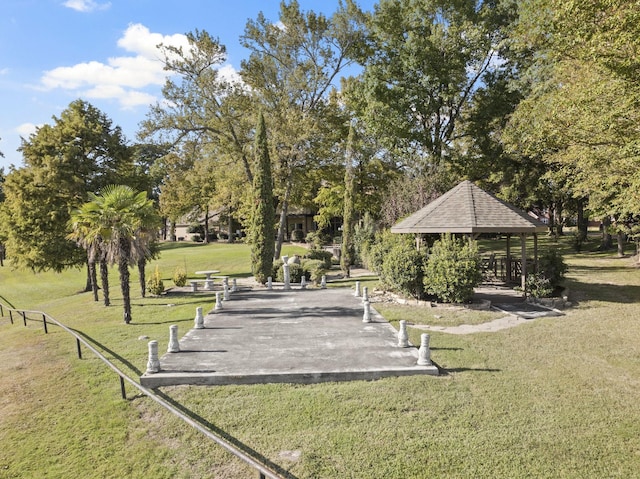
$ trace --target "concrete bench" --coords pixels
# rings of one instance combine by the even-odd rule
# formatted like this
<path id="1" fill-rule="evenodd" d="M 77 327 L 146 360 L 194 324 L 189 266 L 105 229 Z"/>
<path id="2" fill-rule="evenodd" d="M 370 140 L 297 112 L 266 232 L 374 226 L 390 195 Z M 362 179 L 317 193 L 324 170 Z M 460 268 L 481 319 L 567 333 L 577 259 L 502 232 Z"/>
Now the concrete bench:
<path id="1" fill-rule="evenodd" d="M 199 284 L 202 284 L 204 290 L 208 291 L 212 291 L 214 288 L 214 281 L 210 279 L 206 280 L 190 280 L 190 283 L 192 292 L 197 292 Z"/>

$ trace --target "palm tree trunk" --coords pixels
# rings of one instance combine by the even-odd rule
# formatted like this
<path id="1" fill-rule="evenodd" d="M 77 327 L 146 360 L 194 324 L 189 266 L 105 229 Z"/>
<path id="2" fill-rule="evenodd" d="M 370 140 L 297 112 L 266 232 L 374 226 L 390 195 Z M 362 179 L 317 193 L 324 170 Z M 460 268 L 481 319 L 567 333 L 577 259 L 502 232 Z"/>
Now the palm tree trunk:
<path id="1" fill-rule="evenodd" d="M 103 292 L 104 306 L 110 306 L 110 301 L 108 271 L 108 265 L 105 259 L 100 259 L 100 272 L 102 287 Z"/>
<path id="2" fill-rule="evenodd" d="M 86 263 L 87 269 L 87 273 L 85 287 L 84 292 L 88 292 L 92 290 L 91 273 L 90 261 L 89 263 L 88 259 Z"/>
<path id="3" fill-rule="evenodd" d="M 129 242 L 123 238 L 120 241 L 120 252 L 118 264 L 122 295 L 123 297 L 123 317 L 126 324 L 130 323 L 132 318 L 131 313 L 130 284 L 129 285 L 130 277 L 129 266 L 130 250 L 131 248 Z"/>
<path id="4" fill-rule="evenodd" d="M 91 287 L 93 294 L 95 303 L 99 301 L 97 276 L 95 260 L 88 260 L 89 275 L 90 279 Z"/>
<path id="5" fill-rule="evenodd" d="M 141 290 L 141 295 L 144 299 L 146 296 L 146 277 L 145 272 L 146 260 L 144 257 L 140 259 L 139 260 L 137 264 L 139 273 L 139 282 Z"/>

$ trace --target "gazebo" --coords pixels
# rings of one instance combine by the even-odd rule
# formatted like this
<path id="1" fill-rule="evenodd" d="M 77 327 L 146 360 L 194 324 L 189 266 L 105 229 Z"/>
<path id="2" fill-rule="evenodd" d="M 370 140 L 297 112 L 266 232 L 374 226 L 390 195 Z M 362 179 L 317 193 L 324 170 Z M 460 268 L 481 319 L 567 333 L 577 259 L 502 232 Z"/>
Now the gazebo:
<path id="1" fill-rule="evenodd" d="M 537 267 L 537 233 L 548 231 L 548 226 L 519 209 L 490 194 L 469 181 L 463 181 L 431 203 L 397 223 L 390 231 L 394 233 L 411 233 L 416 235 L 449 233 L 466 235 L 474 239 L 482 233 L 504 234 L 507 238 L 506 259 L 507 279 L 514 279 L 519 272 L 521 279 L 521 285 L 524 290 L 527 271 L 527 259 L 526 236 L 532 233 L 534 240 L 534 263 Z M 510 247 L 510 237 L 517 234 L 521 238 L 521 257 L 520 261 L 512 259 Z"/>

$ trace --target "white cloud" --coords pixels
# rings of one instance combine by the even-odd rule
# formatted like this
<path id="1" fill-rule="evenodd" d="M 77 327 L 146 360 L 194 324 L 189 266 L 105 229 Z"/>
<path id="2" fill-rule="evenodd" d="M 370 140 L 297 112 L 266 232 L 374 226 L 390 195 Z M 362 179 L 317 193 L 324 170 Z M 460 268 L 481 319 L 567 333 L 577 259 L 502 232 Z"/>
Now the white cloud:
<path id="1" fill-rule="evenodd" d="M 35 133 L 37 128 L 42 125 L 36 125 L 32 123 L 24 123 L 20 125 L 14 130 L 19 134 L 19 135 L 25 138 L 26 138 L 33 133 Z"/>
<path id="2" fill-rule="evenodd" d="M 130 54 L 109 58 L 104 62 L 93 60 L 70 66 L 61 66 L 45 72 L 40 81 L 40 87 L 45 90 L 61 89 L 72 91 L 77 95 L 87 99 L 117 100 L 123 109 L 129 109 L 154 103 L 157 99 L 152 93 L 157 93 L 166 80 L 167 74 L 160 59 L 164 56 L 158 48 L 160 44 L 181 48 L 187 53 L 190 48 L 187 37 L 181 34 L 167 35 L 150 32 L 148 28 L 141 24 L 131 24 L 118 41 L 117 46 Z M 232 65 L 227 64 L 218 69 L 220 77 L 230 83 L 243 84 L 240 76 Z"/>
<path id="3" fill-rule="evenodd" d="M 8 74 L 10 70 L 8 69 L 10 68 L 1 68 L 0 71 L 0 76 Z"/>
<path id="4" fill-rule="evenodd" d="M 93 0 L 68 0 L 63 3 L 64 6 L 80 12 L 89 12 L 97 10 L 105 10 L 111 7 L 111 2 L 103 3 L 99 3 Z"/>
<path id="5" fill-rule="evenodd" d="M 89 61 L 70 66 L 58 67 L 45 72 L 41 79 L 41 86 L 46 90 L 58 89 L 72 90 L 81 96 L 88 98 L 111 99 L 117 100 L 123 108 L 131 108 L 138 105 L 147 105 L 155 102 L 155 96 L 142 90 L 163 85 L 166 77 L 161 60 L 161 53 L 157 47 L 160 43 L 184 48 L 189 45 L 185 35 L 164 35 L 150 32 L 148 28 L 140 24 L 134 24 L 129 26 L 117 43 L 119 47 L 133 54 L 109 58 L 105 63 L 98 61 Z"/>
<path id="6" fill-rule="evenodd" d="M 218 69 L 218 73 L 221 78 L 226 81 L 230 83 L 237 84 L 242 84 L 244 83 L 240 75 L 234 67 L 230 64 L 226 64 Z"/>

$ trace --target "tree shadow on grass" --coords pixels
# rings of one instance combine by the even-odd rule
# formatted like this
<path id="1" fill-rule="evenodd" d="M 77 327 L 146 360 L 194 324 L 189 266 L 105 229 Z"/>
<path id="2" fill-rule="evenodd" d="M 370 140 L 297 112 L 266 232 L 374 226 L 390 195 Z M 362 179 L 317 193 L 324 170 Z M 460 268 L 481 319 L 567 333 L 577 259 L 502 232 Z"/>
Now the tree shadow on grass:
<path id="1" fill-rule="evenodd" d="M 111 355 L 115 359 L 129 368 L 139 376 L 143 374 L 135 365 L 125 358 L 98 341 L 88 335 L 80 330 L 72 329 L 75 333 L 82 337 L 89 343 L 99 348 L 102 352 Z"/>
<path id="2" fill-rule="evenodd" d="M 578 301 L 593 300 L 607 302 L 627 304 L 640 303 L 640 286 L 634 285 L 624 285 L 605 283 L 587 283 L 572 279 L 570 287 L 569 300 L 574 303 Z"/>

